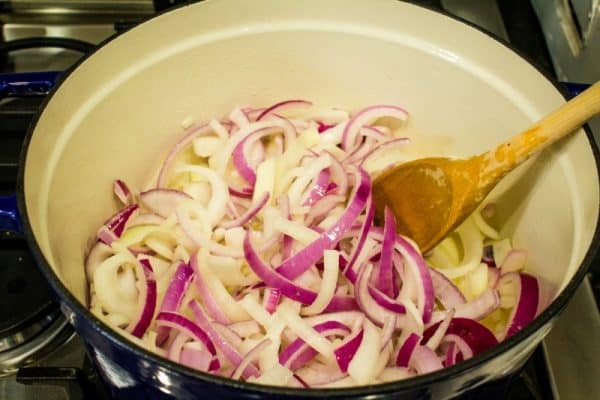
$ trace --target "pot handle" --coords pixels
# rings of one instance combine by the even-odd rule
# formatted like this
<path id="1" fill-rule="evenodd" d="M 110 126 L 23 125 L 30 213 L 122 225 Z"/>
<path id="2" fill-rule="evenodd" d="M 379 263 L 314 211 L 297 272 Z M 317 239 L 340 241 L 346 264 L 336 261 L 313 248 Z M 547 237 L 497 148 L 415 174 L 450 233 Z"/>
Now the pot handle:
<path id="1" fill-rule="evenodd" d="M 40 96 L 47 95 L 56 84 L 58 80 L 63 73 L 62 71 L 45 71 L 41 72 L 6 73 L 0 73 L 0 98 L 9 97 L 17 97 Z"/>
<path id="2" fill-rule="evenodd" d="M 11 232 L 17 234 L 23 234 L 23 228 L 21 219 L 18 210 L 16 197 L 15 193 L 7 196 L 0 196 L 0 231 Z"/>

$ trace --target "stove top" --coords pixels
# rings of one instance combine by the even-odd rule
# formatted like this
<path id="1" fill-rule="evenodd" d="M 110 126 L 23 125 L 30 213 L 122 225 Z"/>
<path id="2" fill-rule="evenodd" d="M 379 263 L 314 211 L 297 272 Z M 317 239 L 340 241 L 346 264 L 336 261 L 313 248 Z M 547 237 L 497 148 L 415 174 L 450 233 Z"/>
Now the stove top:
<path id="1" fill-rule="evenodd" d="M 87 359 L 80 340 L 65 320 L 29 254 L 23 237 L 11 232 L 15 221 L 0 214 L 0 291 L 3 297 L 0 303 L 0 399 L 109 399 Z M 544 343 L 538 347 L 520 374 L 485 388 L 476 398 L 520 400 L 540 400 L 589 398 L 591 393 L 600 393 L 600 341 L 600 317 L 594 295 L 600 293 L 600 261 L 592 267 L 592 272 L 575 296 Z M 173 1 L 140 1 L 125 2 L 95 2 L 94 12 L 75 1 L 60 2 L 60 7 L 51 8 L 46 2 L 24 1 L 0 1 L 0 20 L 4 42 L 36 36 L 70 38 L 96 44 L 113 34 L 143 20 L 158 10 L 170 6 Z M 546 41 L 533 7 L 527 2 L 515 0 L 424 0 L 412 2 L 436 9 L 440 9 L 471 22 L 506 41 L 533 60 L 544 72 L 555 76 L 554 59 L 547 50 Z M 0 102 L 0 195 L 7 195 L 14 192 L 21 143 L 30 122 L 43 100 L 44 96 L 4 97 Z M 1 72 L 55 70 L 64 70 L 91 47 L 76 47 L 69 50 L 44 45 L 39 48 L 15 51 L 8 55 L 0 53 Z"/>

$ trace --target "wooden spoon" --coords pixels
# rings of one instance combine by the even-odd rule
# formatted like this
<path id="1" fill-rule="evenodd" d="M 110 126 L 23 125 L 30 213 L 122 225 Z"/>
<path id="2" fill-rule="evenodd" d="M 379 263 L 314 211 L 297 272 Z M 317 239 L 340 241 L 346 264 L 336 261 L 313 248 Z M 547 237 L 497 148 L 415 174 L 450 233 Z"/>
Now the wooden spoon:
<path id="1" fill-rule="evenodd" d="M 468 159 L 453 159 L 438 157 L 418 159 L 398 165 L 385 171 L 374 180 L 373 189 L 377 220 L 382 222 L 385 206 L 389 206 L 396 218 L 397 231 L 413 239 L 424 253 L 431 249 L 458 226 L 474 211 L 487 195 L 505 175 L 530 157 L 578 128 L 587 120 L 600 112 L 600 82 L 598 82 L 523 132 L 492 150 Z"/>

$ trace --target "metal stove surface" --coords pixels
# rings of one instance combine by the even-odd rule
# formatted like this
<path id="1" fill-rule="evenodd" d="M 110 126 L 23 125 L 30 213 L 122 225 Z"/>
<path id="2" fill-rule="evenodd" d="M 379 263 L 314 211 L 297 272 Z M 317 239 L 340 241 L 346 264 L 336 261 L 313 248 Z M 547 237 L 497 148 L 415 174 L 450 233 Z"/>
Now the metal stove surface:
<path id="1" fill-rule="evenodd" d="M 536 400 L 545 399 L 588 399 L 600 394 L 600 331 L 600 317 L 594 295 L 598 295 L 600 268 L 600 261 L 594 265 L 590 279 L 586 280 L 558 321 L 549 336 L 535 352 L 522 373 L 503 386 L 490 388 L 488 399 Z M 0 19 L 4 41 L 39 35 L 76 38 L 96 44 L 118 31 L 143 20 L 159 8 L 169 6 L 172 1 L 95 2 L 95 12 L 85 7 L 85 2 L 60 2 L 62 8 L 50 7 L 47 2 L 30 0 L 26 1 L 0 1 Z M 23 361 L 28 367 L 0 378 L 0 399 L 108 399 L 101 384 L 87 362 L 80 339 L 69 330 L 61 331 L 61 347 L 51 347 L 40 355 Z M 546 48 L 544 36 L 531 5 L 521 0 L 422 0 L 413 2 L 430 7 L 444 10 L 471 22 L 507 41 L 534 60 L 539 67 L 550 74 L 554 74 L 553 61 Z M 0 99 L 0 194 L 12 193 L 14 187 L 21 141 L 31 118 L 42 101 L 41 97 Z M 18 51 L 1 66 L 4 71 L 33 71 L 65 69 L 81 56 L 72 51 L 53 48 Z M 23 250 L 23 238 L 0 235 L 0 268 L 15 260 L 18 264 L 32 264 L 31 257 Z"/>

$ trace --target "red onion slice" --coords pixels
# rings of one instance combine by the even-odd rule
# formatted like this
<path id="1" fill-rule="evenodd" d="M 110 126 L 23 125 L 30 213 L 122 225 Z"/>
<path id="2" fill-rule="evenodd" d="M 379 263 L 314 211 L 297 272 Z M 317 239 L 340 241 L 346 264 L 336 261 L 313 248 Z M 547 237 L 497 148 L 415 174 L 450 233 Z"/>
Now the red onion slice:
<path id="1" fill-rule="evenodd" d="M 379 154 L 384 151 L 388 150 L 392 147 L 400 146 L 404 146 L 409 143 L 410 143 L 410 139 L 406 138 L 397 138 L 395 139 L 391 139 L 379 144 L 373 148 L 366 154 L 364 156 L 360 162 L 360 166 L 364 166 L 372 159 L 376 159 Z M 397 162 L 403 161 L 402 159 L 398 159 Z"/>
<path id="2" fill-rule="evenodd" d="M 508 321 L 506 332 L 504 337 L 507 338 L 515 334 L 534 319 L 538 308 L 539 296 L 539 288 L 537 279 L 527 274 L 521 273 L 516 273 L 512 272 L 504 275 L 500 280 L 505 279 L 505 277 L 514 274 L 518 275 L 515 279 L 517 286 L 517 302 L 510 315 Z"/>
<path id="3" fill-rule="evenodd" d="M 488 288 L 478 297 L 470 302 L 456 306 L 456 312 L 455 317 L 459 317 L 480 320 L 482 319 L 497 309 L 500 304 L 500 299 L 497 290 Z"/>
<path id="4" fill-rule="evenodd" d="M 415 348 L 412 355 L 409 365 L 415 369 L 419 375 L 424 374 L 436 371 L 443 368 L 442 362 L 435 352 L 428 347 L 420 345 Z"/>
<path id="5" fill-rule="evenodd" d="M 410 333 L 404 341 L 399 348 L 398 354 L 396 358 L 396 366 L 401 367 L 408 367 L 412 356 L 415 349 L 418 345 L 421 337 L 415 333 Z"/>
<path id="6" fill-rule="evenodd" d="M 85 268 L 87 280 L 88 282 L 92 282 L 93 277 L 95 271 L 102 262 L 114 254 L 114 250 L 112 248 L 101 241 L 97 241 L 92 247 L 88 253 L 85 262 Z"/>
<path id="7" fill-rule="evenodd" d="M 459 352 L 457 347 L 455 343 L 454 342 L 450 342 L 447 349 L 445 359 L 443 363 L 445 367 L 449 367 L 453 365 L 457 362 L 457 356 Z"/>
<path id="8" fill-rule="evenodd" d="M 423 322 L 428 323 L 431 318 L 434 305 L 434 291 L 431 276 L 423 258 L 408 241 L 401 236 L 397 235 L 395 248 L 404 258 L 405 264 L 412 273 L 418 283 L 417 288 L 419 290 L 417 299 L 419 308 L 422 312 Z"/>
<path id="9" fill-rule="evenodd" d="M 249 351 L 244 357 L 239 364 L 234 370 L 229 378 L 236 380 L 240 378 L 249 365 L 255 361 L 260 355 L 272 342 L 270 339 L 266 338 L 260 342 Z"/>
<path id="10" fill-rule="evenodd" d="M 263 119 L 278 112 L 289 109 L 294 108 L 307 108 L 312 106 L 312 102 L 306 100 L 296 99 L 290 99 L 292 100 L 287 100 L 276 103 L 268 107 L 257 116 L 256 120 L 258 121 Z"/>
<path id="11" fill-rule="evenodd" d="M 156 281 L 153 276 L 153 271 L 149 259 L 141 259 L 139 261 L 143 271 L 139 279 L 142 281 L 140 287 L 145 290 L 140 290 L 139 295 L 143 300 L 141 311 L 136 321 L 130 324 L 128 329 L 132 335 L 141 338 L 148 328 L 151 323 L 153 318 L 157 300 L 157 292 Z"/>
<path id="12" fill-rule="evenodd" d="M 264 308 L 269 314 L 273 314 L 275 312 L 276 308 L 279 303 L 281 296 L 281 290 L 274 288 L 268 288 L 265 290 L 264 301 Z"/>
<path id="13" fill-rule="evenodd" d="M 446 332 L 447 334 L 453 334 L 458 336 L 466 342 L 472 350 L 474 355 L 476 355 L 498 344 L 498 341 L 492 332 L 489 331 L 486 327 L 474 320 L 466 318 L 453 318 L 450 323 Z M 425 330 L 421 344 L 426 343 L 436 330 L 441 322 L 438 322 Z"/>
<path id="14" fill-rule="evenodd" d="M 318 355 L 318 351 L 309 346 L 305 341 L 298 337 L 283 350 L 279 353 L 279 363 L 293 371 L 301 367 Z M 313 329 L 321 334 L 325 337 L 334 336 L 342 336 L 350 333 L 351 331 L 348 326 L 338 321 L 330 320 L 313 325 Z"/>
<path id="15" fill-rule="evenodd" d="M 370 287 L 369 281 L 370 281 L 373 268 L 372 264 L 365 264 L 359 271 L 354 290 L 358 306 L 372 322 L 379 326 L 383 326 L 386 318 L 393 316 L 397 312 L 405 311 L 404 307 L 394 302 L 388 302 L 384 295 L 381 292 L 377 293 L 377 289 Z M 393 309 L 389 310 L 381 305 L 372 297 L 369 289 L 376 295 L 381 302 Z"/>
<path id="16" fill-rule="evenodd" d="M 455 310 L 451 309 L 444 314 L 446 314 L 443 320 L 438 324 L 436 329 L 432 336 L 426 341 L 425 345 L 431 349 L 435 351 L 438 347 L 447 331 L 448 328 L 451 321 L 455 315 Z"/>
<path id="17" fill-rule="evenodd" d="M 398 316 L 388 316 L 385 320 L 382 328 L 381 335 L 381 350 L 383 350 L 390 342 L 396 329 L 398 320 Z"/>
<path id="18" fill-rule="evenodd" d="M 392 117 L 404 121 L 408 118 L 408 114 L 406 110 L 394 105 L 372 105 L 374 106 L 367 107 L 356 113 L 348 122 L 342 134 L 342 148 L 347 151 L 354 147 L 358 133 L 363 126 L 371 123 L 382 117 Z"/>
<path id="19" fill-rule="evenodd" d="M 167 176 L 170 169 L 178 154 L 198 136 L 210 133 L 213 130 L 209 124 L 204 124 L 194 128 L 187 133 L 176 144 L 171 150 L 164 161 L 158 176 L 156 188 L 161 188 L 165 187 L 167 183 Z"/>
<path id="20" fill-rule="evenodd" d="M 362 212 L 365 207 L 371 191 L 371 181 L 369 175 L 363 170 L 359 168 L 354 171 L 357 183 L 347 207 L 336 223 L 324 232 L 314 241 L 299 251 L 276 268 L 277 272 L 288 279 L 295 279 L 307 270 L 322 257 L 324 250 L 333 248 L 335 245 L 352 226 L 354 222 Z"/>
<path id="21" fill-rule="evenodd" d="M 123 208 L 105 222 L 98 232 L 98 238 L 103 242 L 108 245 L 121 236 L 129 221 L 133 219 L 139 207 L 136 203 Z"/>
<path id="22" fill-rule="evenodd" d="M 205 345 L 209 352 L 214 356 L 216 355 L 216 349 L 209 337 L 203 329 L 195 323 L 182 315 L 171 312 L 160 312 L 156 318 L 157 325 L 176 329 L 199 341 L 204 345 Z"/>
<path id="23" fill-rule="evenodd" d="M 115 233 L 110 230 L 106 225 L 102 225 L 98 230 L 96 235 L 99 241 L 110 246 L 114 241 L 118 240 L 118 238 Z"/>
<path id="24" fill-rule="evenodd" d="M 121 202 L 125 206 L 132 204 L 134 200 L 131 192 L 129 188 L 126 183 L 119 179 L 118 179 L 113 182 L 113 191 L 116 196 Z"/>
<path id="25" fill-rule="evenodd" d="M 436 297 L 444 307 L 446 309 L 454 308 L 462 304 L 466 304 L 466 299 L 460 290 L 443 274 L 433 268 L 429 268 L 429 274 L 430 274 L 434 291 Z"/>
<path id="26" fill-rule="evenodd" d="M 229 324 L 232 322 L 222 310 L 208 286 L 206 279 L 198 265 L 198 254 L 197 253 L 192 254 L 190 258 L 190 265 L 195 274 L 195 279 L 194 281 L 202 299 L 203 304 L 205 305 L 207 311 L 212 319 L 223 324 Z"/>
<path id="27" fill-rule="evenodd" d="M 189 306 L 197 320 L 199 326 L 205 331 L 208 336 L 220 350 L 223 354 L 235 367 L 239 366 L 243 359 L 239 352 L 216 330 L 196 300 L 191 300 Z M 247 379 L 251 376 L 259 376 L 260 374 L 257 368 L 250 363 L 241 374 L 244 379 Z"/>
<path id="28" fill-rule="evenodd" d="M 368 285 L 368 289 L 369 293 L 375 302 L 380 306 L 391 312 L 398 314 L 406 314 L 406 309 L 404 305 L 400 303 L 400 300 L 395 300 L 386 295 L 371 285 Z"/>
<path id="29" fill-rule="evenodd" d="M 173 214 L 180 202 L 188 199 L 192 199 L 192 197 L 185 193 L 174 189 L 152 189 L 147 191 L 140 193 L 140 201 L 150 210 L 156 214 L 166 218 Z"/>
<path id="30" fill-rule="evenodd" d="M 207 371 L 212 370 L 211 365 L 213 362 L 213 360 L 217 361 L 219 360 L 214 358 L 207 350 L 188 347 L 182 349 L 178 362 L 191 368 L 201 371 Z M 213 369 L 218 369 L 219 367 L 215 368 Z"/>
<path id="31" fill-rule="evenodd" d="M 280 289 L 282 295 L 297 301 L 305 305 L 310 305 L 317 298 L 317 293 L 311 290 L 297 285 L 285 277 L 268 267 L 262 260 L 253 247 L 250 240 L 250 231 L 246 231 L 243 248 L 245 257 L 250 267 L 264 282 L 268 286 Z M 324 311 L 340 311 L 356 309 L 356 304 L 353 297 L 335 295 L 330 303 Z"/>
<path id="32" fill-rule="evenodd" d="M 441 342 L 446 343 L 453 344 L 456 350 L 456 355 L 455 353 L 453 363 L 459 362 L 459 358 L 462 357 L 462 361 L 473 357 L 473 350 L 467 342 L 461 337 L 455 334 L 449 334 L 447 333 Z"/>
<path id="33" fill-rule="evenodd" d="M 327 193 L 329 185 L 330 173 L 329 167 L 321 170 L 315 180 L 314 184 L 311 189 L 308 197 L 303 204 L 305 206 L 311 206 L 323 197 Z"/>
<path id="34" fill-rule="evenodd" d="M 394 284 L 392 264 L 392 256 L 396 239 L 396 223 L 395 218 L 391 210 L 386 206 L 384 213 L 384 230 L 383 241 L 381 247 L 381 254 L 378 278 L 377 281 L 377 288 L 384 294 L 389 297 L 393 297 L 394 293 L 393 282 Z"/>
<path id="35" fill-rule="evenodd" d="M 344 270 L 344 274 L 349 281 L 354 284 L 356 282 L 357 276 L 356 271 L 354 267 L 357 259 L 363 249 L 364 245 L 373 223 L 375 212 L 375 206 L 370 195 L 366 205 L 366 213 L 361 225 L 356 245 L 352 250 L 349 261 Z"/>
<path id="36" fill-rule="evenodd" d="M 241 226 L 245 224 L 254 218 L 264 207 L 268 202 L 270 198 L 270 193 L 265 192 L 254 205 L 249 208 L 246 212 L 239 217 L 235 219 L 221 224 L 221 228 L 228 229 L 235 227 Z"/>
<path id="37" fill-rule="evenodd" d="M 279 127 L 266 126 L 251 132 L 236 145 L 232 153 L 232 157 L 233 163 L 240 176 L 254 188 L 256 181 L 256 173 L 254 169 L 250 164 L 247 159 L 246 153 L 248 148 L 250 148 L 256 141 L 261 139 L 266 136 L 277 133 L 281 133 L 281 128 Z"/>
<path id="38" fill-rule="evenodd" d="M 160 306 L 159 312 L 178 312 L 184 296 L 193 277 L 194 271 L 188 264 L 181 262 L 178 266 L 168 286 Z M 157 327 L 157 336 L 156 343 L 160 345 L 164 342 L 170 331 L 169 327 Z"/>
<path id="39" fill-rule="evenodd" d="M 342 372 L 347 372 L 348 366 L 354 357 L 356 353 L 362 342 L 364 334 L 364 330 L 360 328 L 355 334 L 350 337 L 342 344 L 334 350 L 335 357 L 339 367 Z"/>
<path id="40" fill-rule="evenodd" d="M 511 272 L 516 272 L 523 269 L 526 265 L 528 254 L 527 250 L 523 249 L 518 249 L 514 248 L 509 251 L 500 267 L 501 274 L 505 274 Z"/>

